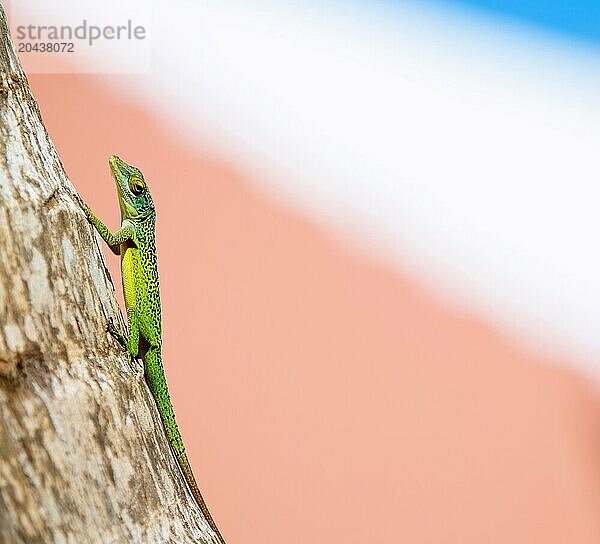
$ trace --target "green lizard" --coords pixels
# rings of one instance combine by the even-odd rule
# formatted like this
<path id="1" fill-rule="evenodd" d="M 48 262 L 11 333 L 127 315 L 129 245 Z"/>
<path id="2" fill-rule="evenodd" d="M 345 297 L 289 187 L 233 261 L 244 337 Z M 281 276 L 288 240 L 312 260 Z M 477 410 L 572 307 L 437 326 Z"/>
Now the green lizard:
<path id="1" fill-rule="evenodd" d="M 115 254 L 121 256 L 122 282 L 128 321 L 129 337 L 123 336 L 109 320 L 107 329 L 114 338 L 121 343 L 133 359 L 142 358 L 146 380 L 157 405 L 168 439 L 190 489 L 204 516 L 222 544 L 224 541 L 203 499 L 189 463 L 181 436 L 176 422 L 163 368 L 161 350 L 161 311 L 155 239 L 156 212 L 148 187 L 140 170 L 127 164 L 117 156 L 111 156 L 109 160 L 110 168 L 116 184 L 122 219 L 121 228 L 113 233 L 99 220 L 85 203 L 78 197 L 78 201 L 87 218 Z"/>

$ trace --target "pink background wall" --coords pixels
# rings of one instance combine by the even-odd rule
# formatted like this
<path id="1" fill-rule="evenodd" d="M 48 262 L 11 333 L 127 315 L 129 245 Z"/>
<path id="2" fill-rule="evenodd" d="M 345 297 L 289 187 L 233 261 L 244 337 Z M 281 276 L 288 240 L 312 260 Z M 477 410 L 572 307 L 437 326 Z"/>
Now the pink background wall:
<path id="1" fill-rule="evenodd" d="M 597 393 L 582 377 L 530 355 L 484 324 L 448 309 L 406 276 L 360 255 L 350 244 L 326 235 L 305 218 L 276 205 L 269 195 L 260 193 L 235 163 L 194 152 L 186 145 L 187 135 L 160 126 L 152 113 L 120 98 L 111 86 L 117 76 L 35 75 L 29 78 L 48 128 L 73 183 L 97 214 L 113 227 L 118 226 L 118 206 L 106 159 L 114 152 L 144 170 L 158 208 L 158 237 L 163 309 L 165 362 L 175 407 L 192 462 L 213 515 L 229 543 L 383 542 L 438 543 L 596 543 L 600 541 L 600 416 Z M 119 292 L 118 259 L 104 251 Z"/>

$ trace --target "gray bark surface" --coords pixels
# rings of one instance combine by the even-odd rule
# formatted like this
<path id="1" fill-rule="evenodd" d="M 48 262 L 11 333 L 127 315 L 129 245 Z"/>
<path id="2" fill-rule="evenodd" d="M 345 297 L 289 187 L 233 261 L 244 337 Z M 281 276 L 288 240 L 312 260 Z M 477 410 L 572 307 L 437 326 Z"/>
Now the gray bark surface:
<path id="1" fill-rule="evenodd" d="M 133 368 L 123 350 L 105 331 L 110 317 L 123 330 L 124 325 L 97 238 L 76 204 L 73 187 L 48 136 L 8 32 L 4 11 L 0 8 L 0 542 L 12 543 L 27 542 L 217 542 L 188 490 L 169 447 L 154 403 L 140 368 Z"/>

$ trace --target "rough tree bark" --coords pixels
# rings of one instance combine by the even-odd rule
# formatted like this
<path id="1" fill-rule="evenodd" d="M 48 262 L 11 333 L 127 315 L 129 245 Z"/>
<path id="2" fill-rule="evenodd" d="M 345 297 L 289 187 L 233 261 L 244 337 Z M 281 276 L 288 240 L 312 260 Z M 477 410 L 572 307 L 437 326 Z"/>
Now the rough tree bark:
<path id="1" fill-rule="evenodd" d="M 71 195 L 74 191 L 44 126 L 8 32 L 5 15 L 0 5 L 0 541 L 5 542 L 218 542 L 190 495 L 169 448 L 155 405 L 139 369 L 132 369 L 126 356 L 105 331 L 109 317 L 123 324 L 112 284 L 96 237 Z"/>

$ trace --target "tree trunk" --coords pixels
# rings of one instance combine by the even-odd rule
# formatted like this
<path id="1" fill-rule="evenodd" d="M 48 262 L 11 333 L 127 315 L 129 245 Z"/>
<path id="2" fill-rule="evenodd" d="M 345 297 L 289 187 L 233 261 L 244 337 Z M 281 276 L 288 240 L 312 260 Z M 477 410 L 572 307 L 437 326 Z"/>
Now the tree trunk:
<path id="1" fill-rule="evenodd" d="M 5 542 L 218 542 L 197 507 L 176 464 L 140 367 L 133 369 L 122 348 L 105 332 L 108 319 L 124 326 L 98 240 L 74 200 L 72 186 L 44 126 L 8 32 L 4 11 L 0 8 L 0 264 L 0 541 Z"/>

